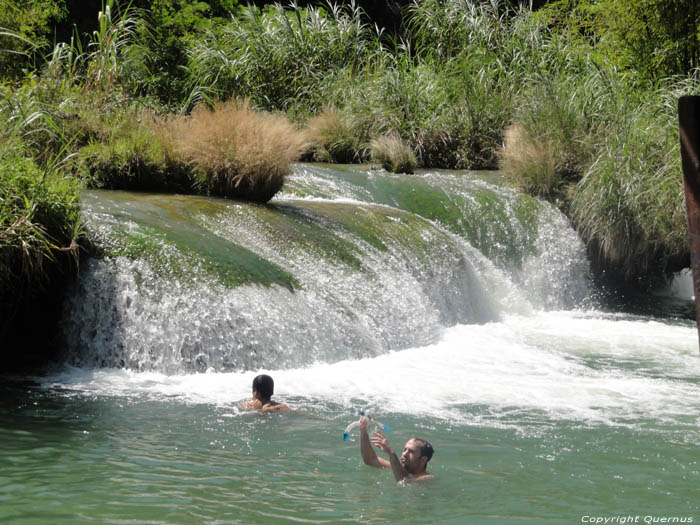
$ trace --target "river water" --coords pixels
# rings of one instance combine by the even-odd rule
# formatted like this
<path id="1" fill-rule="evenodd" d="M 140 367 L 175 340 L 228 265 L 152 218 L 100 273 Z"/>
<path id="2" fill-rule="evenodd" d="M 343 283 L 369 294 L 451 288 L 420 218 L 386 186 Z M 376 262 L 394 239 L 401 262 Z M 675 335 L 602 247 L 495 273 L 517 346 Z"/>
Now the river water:
<path id="1" fill-rule="evenodd" d="M 557 224 L 556 235 L 540 225 L 535 253 L 510 266 L 495 256 L 483 258 L 466 248 L 468 268 L 462 259 L 451 262 L 396 260 L 400 245 L 381 254 L 363 245 L 364 284 L 317 255 L 311 272 L 308 251 L 286 253 L 262 235 L 261 223 L 248 219 L 243 233 L 229 212 L 197 217 L 198 226 L 225 238 L 235 230 L 237 243 L 291 272 L 298 288 L 252 284 L 227 287 L 206 280 L 184 288 L 144 267 L 145 262 L 116 257 L 87 266 L 67 308 L 65 356 L 40 377 L 5 377 L 0 398 L 0 521 L 10 523 L 521 523 L 580 523 L 602 518 L 641 523 L 700 523 L 700 361 L 695 322 L 679 317 L 603 311 L 591 297 L 585 269 L 576 258 L 582 248 Z M 357 437 L 343 442 L 342 433 L 360 408 L 369 408 L 394 431 L 388 438 L 397 450 L 413 435 L 430 441 L 436 452 L 428 467 L 436 479 L 411 486 L 397 485 L 389 472 L 362 465 Z M 336 177 L 350 185 L 357 176 L 297 166 L 288 191 L 275 203 L 319 212 L 318 202 L 358 206 L 359 191 L 309 197 L 293 193 L 311 185 L 318 189 Z M 250 396 L 252 378 L 262 371 L 275 377 L 275 397 L 295 409 L 289 413 L 262 414 L 239 411 L 238 402 Z M 86 213 L 136 221 L 136 213 L 125 208 L 123 195 L 86 195 Z M 240 316 L 257 304 L 261 309 L 240 330 L 248 345 L 243 347 L 217 310 Z M 458 244 L 464 237 L 450 231 L 449 222 L 430 218 L 427 225 Z M 437 301 L 461 285 L 476 304 L 457 309 L 460 293 Z M 472 274 L 473 278 L 439 280 L 451 267 Z M 373 322 L 361 312 L 379 306 L 389 313 Z M 144 354 L 141 344 L 158 349 L 156 357 Z M 221 337 L 234 349 L 222 357 Z M 439 187 L 458 183 L 446 174 Z M 269 345 L 275 359 L 259 355 Z"/>

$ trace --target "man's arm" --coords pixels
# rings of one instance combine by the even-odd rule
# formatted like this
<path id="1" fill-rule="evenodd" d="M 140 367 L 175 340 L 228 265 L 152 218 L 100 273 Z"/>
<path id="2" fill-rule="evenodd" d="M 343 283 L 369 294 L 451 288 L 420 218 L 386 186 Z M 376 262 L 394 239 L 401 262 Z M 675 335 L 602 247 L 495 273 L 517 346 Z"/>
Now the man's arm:
<path id="1" fill-rule="evenodd" d="M 389 465 L 397 482 L 401 481 L 409 477 L 409 473 L 402 466 L 396 454 L 382 433 L 377 431 L 372 439 L 372 443 L 389 455 Z"/>
<path id="2" fill-rule="evenodd" d="M 390 468 L 390 463 L 382 458 L 379 458 L 372 447 L 368 433 L 368 425 L 367 420 L 363 417 L 360 421 L 360 446 L 362 458 L 365 464 L 380 468 Z"/>

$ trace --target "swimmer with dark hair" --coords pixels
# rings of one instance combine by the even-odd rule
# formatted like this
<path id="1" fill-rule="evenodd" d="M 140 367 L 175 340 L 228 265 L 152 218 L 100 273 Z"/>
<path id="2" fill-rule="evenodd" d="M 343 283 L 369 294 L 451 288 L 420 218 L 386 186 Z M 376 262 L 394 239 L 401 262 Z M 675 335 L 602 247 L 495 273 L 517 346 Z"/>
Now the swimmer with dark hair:
<path id="1" fill-rule="evenodd" d="M 390 468 L 397 482 L 406 481 L 419 481 L 431 479 L 435 476 L 426 472 L 427 463 L 433 457 L 433 448 L 427 441 L 416 438 L 409 439 L 405 445 L 400 460 L 385 437 L 380 431 L 374 432 L 371 441 L 368 432 L 369 420 L 363 416 L 360 421 L 360 445 L 362 458 L 365 464 L 380 468 Z M 388 454 L 389 460 L 378 457 L 371 444 Z"/>
<path id="2" fill-rule="evenodd" d="M 271 400 L 274 390 L 274 381 L 270 375 L 262 374 L 255 377 L 252 384 L 252 388 L 253 400 L 248 402 L 244 402 L 240 404 L 241 409 L 254 410 L 259 410 L 265 412 L 269 412 L 289 410 L 288 405 Z"/>

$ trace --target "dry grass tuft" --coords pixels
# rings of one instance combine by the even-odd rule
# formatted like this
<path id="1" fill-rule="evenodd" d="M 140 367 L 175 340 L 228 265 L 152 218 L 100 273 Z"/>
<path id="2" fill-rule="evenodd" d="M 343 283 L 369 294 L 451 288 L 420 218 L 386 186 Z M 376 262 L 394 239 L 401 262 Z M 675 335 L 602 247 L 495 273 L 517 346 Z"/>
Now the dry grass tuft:
<path id="1" fill-rule="evenodd" d="M 382 167 L 388 171 L 396 173 L 412 173 L 418 164 L 416 158 L 410 147 L 396 134 L 390 134 L 378 137 L 372 140 L 370 146 L 372 153 L 372 157 L 375 162 L 381 163 Z"/>
<path id="2" fill-rule="evenodd" d="M 350 120 L 335 109 L 327 107 L 308 122 L 305 132 L 314 150 L 314 158 L 320 162 L 350 163 L 362 160 L 361 138 Z"/>
<path id="3" fill-rule="evenodd" d="M 210 194 L 234 198 L 239 198 L 261 202 L 267 202 L 280 190 L 289 171 L 289 164 L 297 159 L 308 146 L 306 135 L 298 130 L 283 116 L 252 110 L 247 99 L 217 103 L 212 110 L 202 106 L 197 107 L 190 116 L 172 118 L 161 123 L 162 134 L 173 147 L 175 154 L 204 174 L 204 184 Z"/>
<path id="4" fill-rule="evenodd" d="M 556 168 L 556 157 L 551 144 L 531 135 L 524 127 L 518 124 L 513 124 L 504 131 L 504 146 L 501 155 L 501 167 L 515 182 L 523 190 L 534 195 L 551 198 L 560 191 L 560 179 L 557 175 Z"/>

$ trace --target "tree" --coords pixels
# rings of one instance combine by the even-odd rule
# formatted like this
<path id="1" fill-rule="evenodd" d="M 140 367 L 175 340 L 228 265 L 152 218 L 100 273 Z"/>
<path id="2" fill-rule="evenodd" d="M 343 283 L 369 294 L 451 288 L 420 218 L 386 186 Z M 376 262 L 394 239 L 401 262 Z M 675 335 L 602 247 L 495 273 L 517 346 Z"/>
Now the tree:
<path id="1" fill-rule="evenodd" d="M 65 4 L 63 0 L 27 0 L 21 3 L 14 0 L 0 0 L 0 69 L 3 79 L 20 77 L 24 69 L 32 69 L 37 58 L 37 53 L 49 40 L 54 24 L 66 17 Z"/>
<path id="2" fill-rule="evenodd" d="M 544 6 L 543 13 L 560 29 L 566 28 L 575 30 L 599 50 L 624 68 L 633 69 L 646 79 L 653 80 L 678 74 L 685 76 L 700 65 L 700 6 L 696 0 L 559 0 Z"/>

